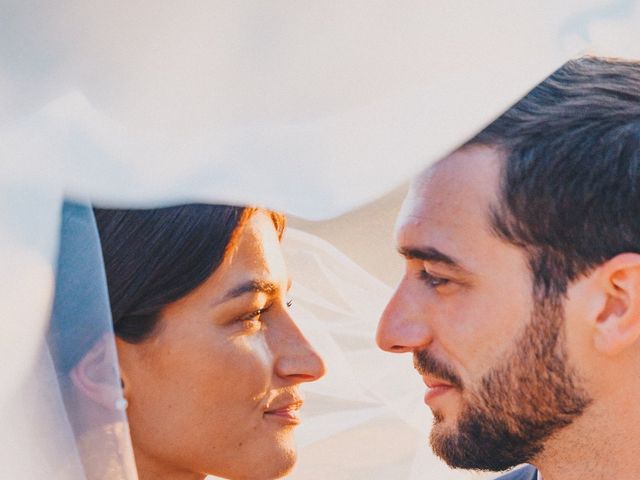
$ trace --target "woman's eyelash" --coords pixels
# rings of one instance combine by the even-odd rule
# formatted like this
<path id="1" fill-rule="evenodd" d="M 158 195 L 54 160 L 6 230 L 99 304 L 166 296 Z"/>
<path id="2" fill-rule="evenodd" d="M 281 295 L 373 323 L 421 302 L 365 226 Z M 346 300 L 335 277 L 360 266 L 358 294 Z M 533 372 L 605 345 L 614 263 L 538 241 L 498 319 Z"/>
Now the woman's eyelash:
<path id="1" fill-rule="evenodd" d="M 246 321 L 247 321 L 255 319 L 261 315 L 265 313 L 271 308 L 273 304 L 269 304 L 262 308 L 256 310 L 240 318 L 242 319 L 239 320 Z M 286 305 L 289 309 L 293 304 L 293 299 L 286 301 Z"/>
<path id="2" fill-rule="evenodd" d="M 240 319 L 244 321 L 247 320 L 252 320 L 268 311 L 271 308 L 272 304 L 270 304 L 262 308 L 256 310 L 245 316 Z"/>
<path id="3" fill-rule="evenodd" d="M 425 270 L 421 270 L 420 275 L 421 279 L 427 283 L 427 285 L 434 288 L 448 284 L 450 280 L 440 277 L 435 276 L 431 274 Z"/>

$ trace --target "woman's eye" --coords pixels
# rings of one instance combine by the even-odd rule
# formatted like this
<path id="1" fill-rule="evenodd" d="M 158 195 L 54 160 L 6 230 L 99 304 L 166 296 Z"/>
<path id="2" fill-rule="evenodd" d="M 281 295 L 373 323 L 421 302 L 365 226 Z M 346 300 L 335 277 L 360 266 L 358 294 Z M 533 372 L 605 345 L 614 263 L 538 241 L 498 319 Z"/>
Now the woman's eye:
<path id="1" fill-rule="evenodd" d="M 240 318 L 241 321 L 261 321 L 261 315 L 265 313 L 271 308 L 271 304 L 262 308 L 254 310 L 254 311 Z"/>
<path id="2" fill-rule="evenodd" d="M 420 275 L 421 278 L 429 287 L 434 288 L 440 287 L 449 284 L 451 280 L 444 278 L 435 276 L 431 274 L 425 270 L 421 270 Z"/>
<path id="3" fill-rule="evenodd" d="M 286 306 L 289 308 L 291 308 L 293 304 L 293 299 L 291 299 L 286 302 Z"/>

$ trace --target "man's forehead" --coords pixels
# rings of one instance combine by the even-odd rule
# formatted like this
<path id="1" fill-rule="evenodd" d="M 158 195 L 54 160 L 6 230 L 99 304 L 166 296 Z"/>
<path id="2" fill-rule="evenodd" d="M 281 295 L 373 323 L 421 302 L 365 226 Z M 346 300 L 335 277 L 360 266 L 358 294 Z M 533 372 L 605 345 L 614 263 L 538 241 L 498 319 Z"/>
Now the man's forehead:
<path id="1" fill-rule="evenodd" d="M 463 228 L 466 222 L 469 226 L 486 224 L 489 204 L 496 199 L 500 161 L 499 153 L 491 147 L 479 146 L 471 146 L 458 150 L 430 167 L 414 178 L 408 194 L 403 203 L 396 225 L 397 238 L 399 243 L 405 235 L 426 223 L 444 226 L 452 225 Z"/>
<path id="2" fill-rule="evenodd" d="M 471 163 L 466 161 L 455 153 L 441 159 L 428 167 L 421 172 L 411 181 L 410 188 L 410 192 L 415 195 L 423 194 L 427 189 L 435 184 L 441 183 L 445 185 L 455 182 L 458 178 L 458 171 L 463 163 Z"/>
<path id="3" fill-rule="evenodd" d="M 485 185 L 494 187 L 502 161 L 502 155 L 499 150 L 491 146 L 479 145 L 472 145 L 460 148 L 431 165 L 414 178 L 411 184 L 411 189 L 418 192 L 429 186 L 433 186 L 434 183 L 455 186 L 463 185 L 467 187 Z"/>

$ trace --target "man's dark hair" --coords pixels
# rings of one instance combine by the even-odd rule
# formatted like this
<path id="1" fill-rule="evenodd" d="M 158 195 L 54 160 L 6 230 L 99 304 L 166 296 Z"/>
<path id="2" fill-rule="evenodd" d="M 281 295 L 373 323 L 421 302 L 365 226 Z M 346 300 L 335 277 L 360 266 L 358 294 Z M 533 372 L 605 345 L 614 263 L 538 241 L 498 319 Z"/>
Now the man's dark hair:
<path id="1" fill-rule="evenodd" d="M 543 297 L 563 295 L 572 281 L 618 254 L 625 252 L 640 252 L 640 62 L 588 57 L 568 61 L 465 145 L 489 145 L 497 148 L 504 156 L 500 182 L 499 200 L 490 210 L 492 227 L 497 235 L 527 252 L 535 283 L 535 293 Z"/>

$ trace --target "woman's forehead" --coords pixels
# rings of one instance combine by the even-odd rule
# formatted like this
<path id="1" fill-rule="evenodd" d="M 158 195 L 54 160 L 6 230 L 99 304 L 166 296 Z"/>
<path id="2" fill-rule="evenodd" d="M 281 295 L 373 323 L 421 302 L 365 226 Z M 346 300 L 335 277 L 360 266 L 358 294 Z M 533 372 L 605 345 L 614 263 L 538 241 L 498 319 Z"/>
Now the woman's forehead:
<path id="1" fill-rule="evenodd" d="M 263 278 L 270 278 L 277 282 L 289 280 L 278 234 L 272 219 L 267 212 L 257 211 L 240 227 L 235 244 L 219 268 L 222 277 L 236 276 L 251 276 Z"/>

